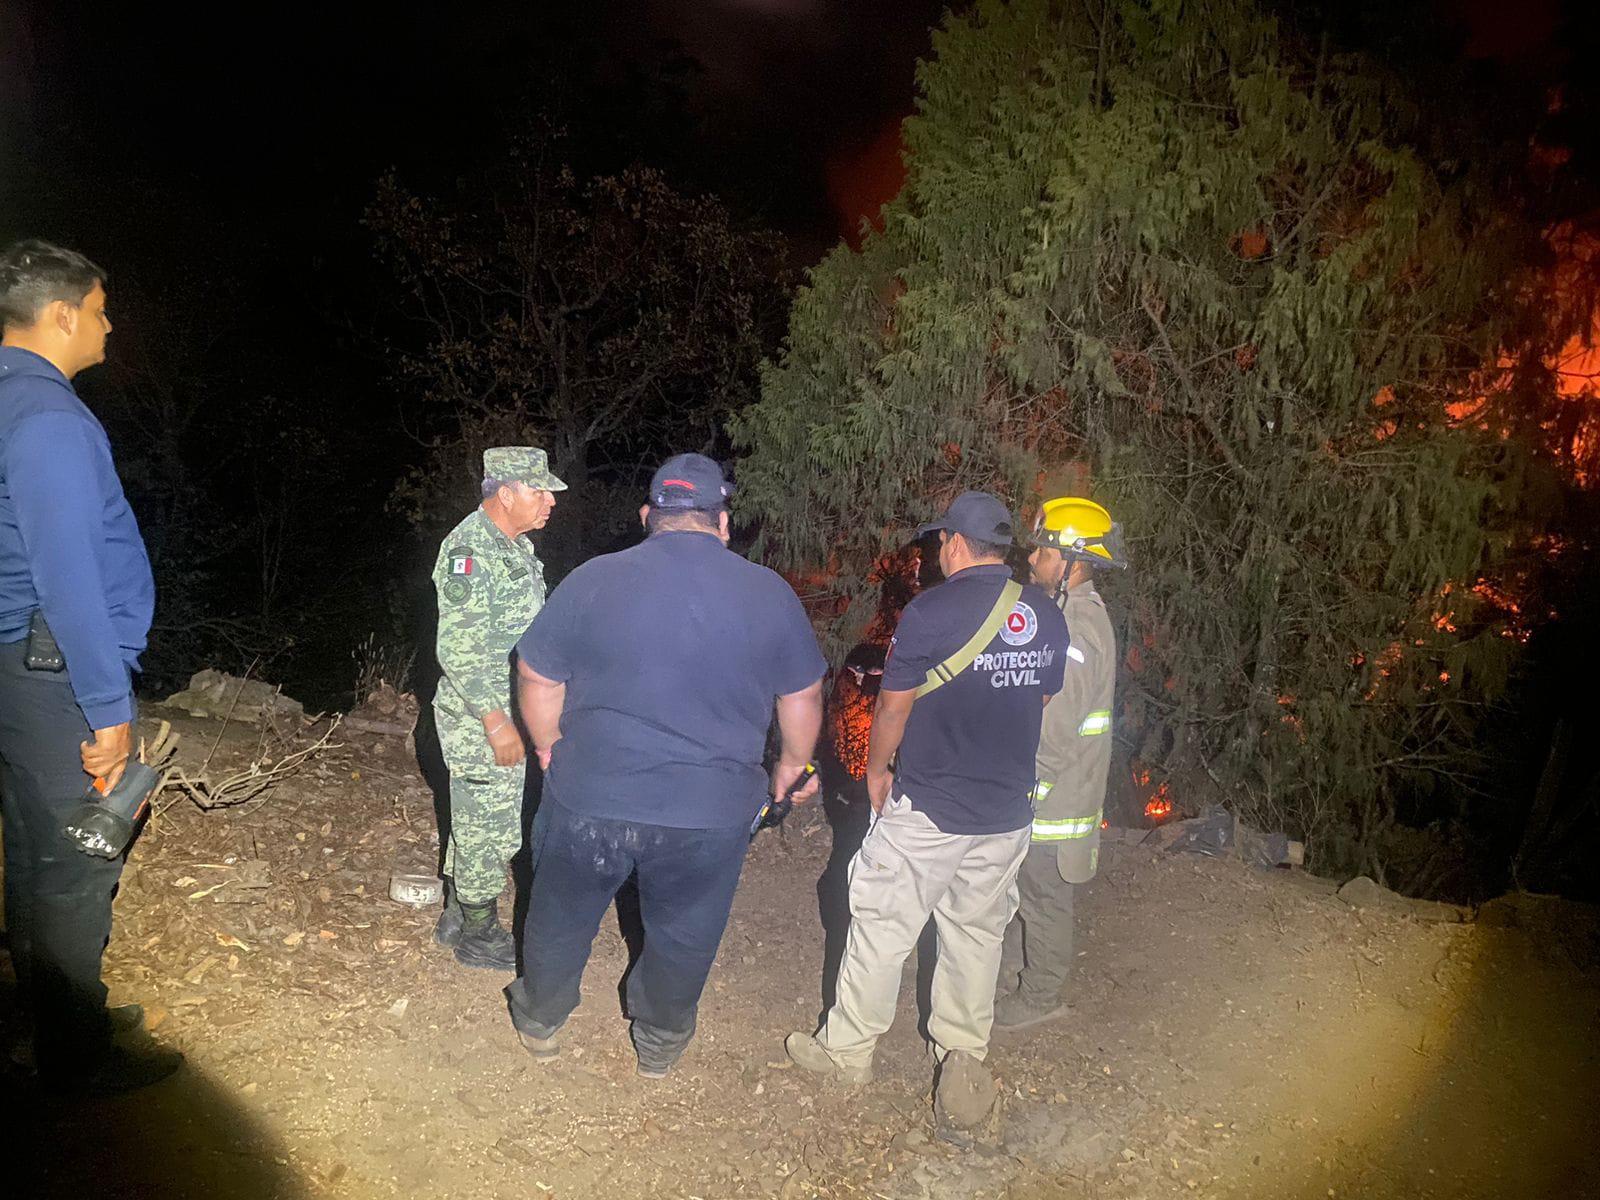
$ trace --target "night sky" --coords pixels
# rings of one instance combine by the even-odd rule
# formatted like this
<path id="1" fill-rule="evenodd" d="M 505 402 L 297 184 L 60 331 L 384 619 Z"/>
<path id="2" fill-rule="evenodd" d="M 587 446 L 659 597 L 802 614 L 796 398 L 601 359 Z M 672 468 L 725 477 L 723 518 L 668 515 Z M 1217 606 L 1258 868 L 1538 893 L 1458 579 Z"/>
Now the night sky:
<path id="1" fill-rule="evenodd" d="M 63 6 L 29 0 L 0 9 L 7 167 L 53 160 L 93 175 L 105 188 L 125 187 L 135 207 L 156 190 L 176 194 L 226 221 L 243 219 L 307 238 L 353 222 L 378 173 L 391 165 L 422 182 L 444 179 L 500 145 L 519 111 L 547 107 L 598 142 L 617 129 L 617 154 L 658 160 L 725 194 L 814 253 L 848 227 L 830 196 L 829 176 L 859 206 L 850 184 L 858 163 L 910 109 L 913 69 L 944 6 L 927 0 L 876 5 L 827 0 L 601 0 L 580 4 L 494 0 L 472 5 L 291 2 L 230 11 L 206 4 Z M 663 79 L 683 93 L 685 112 L 654 128 L 635 102 L 640 77 Z"/>
<path id="2" fill-rule="evenodd" d="M 521 112 L 543 108 L 572 125 L 599 170 L 636 157 L 662 166 L 792 237 L 799 259 L 809 262 L 897 186 L 896 128 L 912 104 L 914 66 L 945 6 L 934 0 L 490 0 L 471 5 L 395 2 L 287 3 L 230 10 L 213 5 L 73 5 L 14 0 L 0 9 L 0 128 L 10 209 L 32 213 L 41 199 L 25 166 L 46 163 L 122 193 L 129 212 L 184 206 L 198 215 L 312 249 L 352 237 L 376 175 L 391 165 L 422 187 L 448 180 L 496 151 Z M 1444 56 L 1493 61 L 1500 70 L 1556 78 L 1571 73 L 1574 47 L 1562 16 L 1586 7 L 1552 0 L 1431 0 L 1399 5 L 1357 0 L 1290 0 L 1286 9 L 1313 9 L 1360 40 L 1412 55 L 1420 39 Z M 659 112 L 639 92 L 643 78 L 676 90 Z M 1445 20 L 1425 34 L 1407 11 Z"/>

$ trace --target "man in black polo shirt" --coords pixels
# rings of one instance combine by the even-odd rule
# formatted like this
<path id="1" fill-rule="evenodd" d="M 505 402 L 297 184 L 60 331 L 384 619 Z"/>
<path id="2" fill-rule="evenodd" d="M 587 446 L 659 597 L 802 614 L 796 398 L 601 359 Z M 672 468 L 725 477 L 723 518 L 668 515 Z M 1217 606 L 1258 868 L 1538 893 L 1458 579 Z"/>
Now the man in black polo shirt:
<path id="1" fill-rule="evenodd" d="M 664 1077 L 694 1035 L 697 1004 L 725 926 L 755 817 L 766 794 L 780 795 L 799 777 L 813 754 L 822 718 L 821 683 L 826 667 L 801 604 L 780 576 L 727 550 L 730 488 L 714 461 L 691 453 L 671 458 L 656 474 L 640 516 L 650 534 L 640 546 L 580 565 L 554 590 L 518 645 L 521 712 L 547 775 L 533 834 L 534 871 L 523 939 L 525 975 L 507 989 L 514 1026 L 536 1060 L 558 1055 L 557 1033 L 580 1000 L 579 984 L 597 928 L 619 887 L 637 870 L 645 939 L 642 953 L 627 981 L 627 1005 L 641 1076 Z M 782 740 L 779 760 L 769 778 L 760 764 L 775 704 Z M 807 799 L 817 791 L 815 778 L 795 798 Z"/>
<path id="2" fill-rule="evenodd" d="M 1068 632 L 1060 611 L 1039 587 L 1015 585 L 1003 557 L 1012 539 L 1011 516 L 1002 502 L 988 493 L 966 492 L 955 500 L 942 518 L 919 528 L 919 535 L 938 530 L 944 583 L 917 596 L 903 612 L 884 673 L 870 739 L 866 785 L 875 817 L 850 871 L 850 928 L 834 1004 L 818 1034 L 791 1033 L 785 1047 L 799 1067 L 853 1082 L 869 1081 L 875 1043 L 893 1021 L 903 965 L 931 914 L 939 940 L 928 1029 L 943 1080 L 965 1055 L 970 1069 L 986 1055 L 1004 932 L 1018 905 L 1017 872 L 1029 846 L 1035 759 L 1044 703 L 1061 688 Z"/>

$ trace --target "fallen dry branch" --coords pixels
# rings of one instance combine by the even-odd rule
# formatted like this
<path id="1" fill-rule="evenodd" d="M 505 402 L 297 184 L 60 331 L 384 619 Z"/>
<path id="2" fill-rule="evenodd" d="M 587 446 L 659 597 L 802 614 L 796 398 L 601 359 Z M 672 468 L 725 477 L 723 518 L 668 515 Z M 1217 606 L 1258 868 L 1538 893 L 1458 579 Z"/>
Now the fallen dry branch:
<path id="1" fill-rule="evenodd" d="M 182 796 L 187 796 L 196 806 L 205 811 L 234 807 L 263 796 L 285 779 L 294 774 L 310 759 L 325 750 L 340 748 L 331 740 L 340 725 L 340 717 L 335 715 L 328 728 L 317 740 L 309 745 L 276 758 L 262 750 L 242 769 L 221 777 L 214 776 L 206 765 L 192 775 L 177 766 L 172 769 L 165 785 L 179 793 L 163 806 L 162 811 Z"/>

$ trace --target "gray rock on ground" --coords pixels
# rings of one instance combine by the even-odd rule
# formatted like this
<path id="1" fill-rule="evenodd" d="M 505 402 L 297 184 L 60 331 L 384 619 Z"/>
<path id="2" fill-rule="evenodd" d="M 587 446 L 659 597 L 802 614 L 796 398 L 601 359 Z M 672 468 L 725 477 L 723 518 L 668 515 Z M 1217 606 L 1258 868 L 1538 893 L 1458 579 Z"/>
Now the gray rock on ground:
<path id="1" fill-rule="evenodd" d="M 1363 875 L 1352 878 L 1339 888 L 1337 894 L 1339 899 L 1353 907 L 1367 907 L 1383 904 L 1399 903 L 1403 899 L 1396 893 L 1378 884 L 1371 878 Z"/>
<path id="2" fill-rule="evenodd" d="M 1349 906 L 1360 908 L 1381 908 L 1404 913 L 1422 921 L 1448 924 L 1469 921 L 1472 914 L 1463 907 L 1441 902 L 1409 898 L 1383 886 L 1366 876 L 1357 876 L 1339 887 L 1337 897 Z"/>
<path id="3" fill-rule="evenodd" d="M 1031 1161 L 1049 1170 L 1069 1170 L 1076 1174 L 1085 1174 L 1108 1168 L 1118 1160 L 1118 1145 L 1109 1132 L 1085 1116 L 1037 1102 L 1007 1103 L 1001 1145 L 1008 1154 Z"/>
<path id="4" fill-rule="evenodd" d="M 163 703 L 195 716 L 230 719 L 256 725 L 271 721 L 301 721 L 305 714 L 301 703 L 283 695 L 276 685 L 243 678 L 209 668 L 193 674 L 187 688 L 168 697 Z"/>

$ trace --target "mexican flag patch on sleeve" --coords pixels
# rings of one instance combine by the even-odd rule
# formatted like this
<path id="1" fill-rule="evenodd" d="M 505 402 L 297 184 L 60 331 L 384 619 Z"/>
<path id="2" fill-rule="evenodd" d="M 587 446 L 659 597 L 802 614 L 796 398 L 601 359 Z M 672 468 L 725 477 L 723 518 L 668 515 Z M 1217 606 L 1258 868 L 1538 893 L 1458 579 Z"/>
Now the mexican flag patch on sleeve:
<path id="1" fill-rule="evenodd" d="M 450 575 L 469 576 L 473 575 L 474 561 L 472 555 L 457 555 L 450 558 Z"/>

